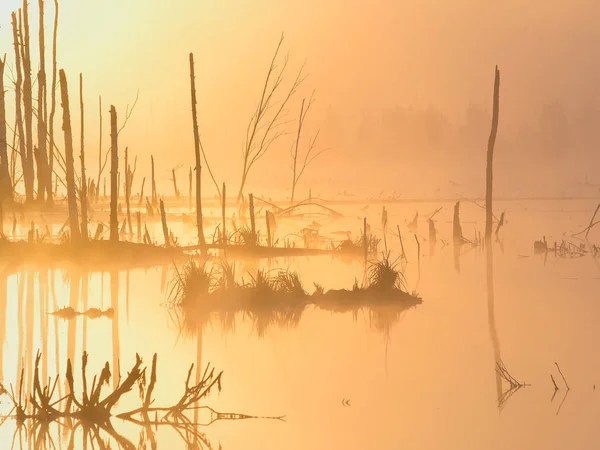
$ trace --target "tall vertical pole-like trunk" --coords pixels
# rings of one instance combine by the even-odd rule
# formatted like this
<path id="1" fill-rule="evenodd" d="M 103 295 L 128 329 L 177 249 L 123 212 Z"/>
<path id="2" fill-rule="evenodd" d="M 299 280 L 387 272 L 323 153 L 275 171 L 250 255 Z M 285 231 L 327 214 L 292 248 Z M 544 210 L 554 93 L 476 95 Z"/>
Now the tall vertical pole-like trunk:
<path id="1" fill-rule="evenodd" d="M 226 185 L 227 184 L 223 183 L 222 192 L 222 209 L 223 231 L 223 244 L 226 245 L 228 240 L 227 238 L 226 227 Z"/>
<path id="2" fill-rule="evenodd" d="M 45 84 L 45 74 L 41 69 L 38 73 L 38 99 L 37 103 L 38 109 L 37 125 L 38 143 L 37 147 L 34 148 L 34 153 L 37 170 L 37 202 L 44 203 L 47 185 L 46 179 L 47 175 L 46 141 L 46 126 L 44 121 L 43 112 L 44 108 L 43 103 Z"/>
<path id="3" fill-rule="evenodd" d="M 251 233 L 254 241 L 253 241 L 255 244 L 256 240 L 256 233 L 255 218 L 254 203 L 254 199 L 253 194 L 249 194 L 249 210 L 251 226 Z"/>
<path id="4" fill-rule="evenodd" d="M 152 154 L 151 157 L 151 168 L 152 188 L 152 206 L 157 206 L 157 194 L 155 178 L 154 159 Z"/>
<path id="5" fill-rule="evenodd" d="M 24 116 L 26 149 L 26 170 L 23 174 L 25 184 L 26 196 L 26 201 L 30 202 L 34 200 L 34 181 L 33 158 L 33 106 L 32 83 L 31 65 L 30 42 L 28 7 L 27 0 L 23 0 L 23 20 L 21 30 L 21 38 L 23 39 L 21 51 L 21 55 L 23 67 L 23 74 L 24 78 L 23 87 Z"/>
<path id="6" fill-rule="evenodd" d="M 500 77 L 500 73 L 496 65 L 495 71 L 495 75 L 493 101 L 493 110 L 491 131 L 488 142 L 486 174 L 486 222 L 485 235 L 486 241 L 491 241 L 493 222 L 492 197 L 493 185 L 493 158 L 495 142 L 497 134 L 499 115 L 499 99 Z"/>
<path id="7" fill-rule="evenodd" d="M 63 112 L 63 126 L 65 146 L 66 180 L 69 217 L 69 223 L 71 231 L 71 236 L 73 241 L 79 241 L 81 237 L 78 220 L 78 213 L 76 192 L 73 143 L 67 81 L 64 70 L 61 69 L 59 73 L 61 92 L 61 100 Z"/>
<path id="8" fill-rule="evenodd" d="M 161 220 L 164 238 L 165 240 L 165 245 L 168 249 L 171 245 L 169 235 L 168 224 L 167 226 L 166 214 L 163 200 L 161 198 L 160 202 L 160 206 Z"/>
<path id="9" fill-rule="evenodd" d="M 0 203 L 6 201 L 12 201 L 13 197 L 9 167 L 7 134 L 6 113 L 4 79 L 5 58 L 0 60 Z"/>
<path id="10" fill-rule="evenodd" d="M 83 77 L 80 73 L 80 148 L 81 172 L 81 228 L 82 236 L 84 241 L 88 241 L 88 224 L 87 211 L 88 207 L 87 196 L 87 187 L 85 163 L 84 142 L 84 113 L 83 90 Z"/>
<path id="11" fill-rule="evenodd" d="M 180 195 L 177 185 L 175 170 L 176 169 L 172 169 L 172 173 L 174 188 L 174 192 L 176 199 L 179 199 Z"/>
<path id="12" fill-rule="evenodd" d="M 56 108 L 57 67 L 57 39 L 58 17 L 59 9 L 58 4 L 58 0 L 54 0 L 54 4 L 55 10 L 53 32 L 52 55 L 52 75 L 51 98 L 51 109 L 49 119 L 49 144 L 48 161 L 47 200 L 48 204 L 53 204 L 53 199 L 52 181 L 53 175 L 54 149 L 54 119 Z"/>
<path id="13" fill-rule="evenodd" d="M 191 93 L 192 114 L 195 152 L 196 172 L 196 213 L 198 232 L 199 245 L 204 246 L 206 245 L 203 229 L 202 217 L 201 188 L 201 169 L 200 140 L 198 127 L 196 93 L 195 83 L 194 62 L 193 53 L 190 53 L 189 57 L 190 69 Z"/>
<path id="14" fill-rule="evenodd" d="M 126 173 L 125 180 L 125 193 L 126 211 L 128 226 L 129 235 L 133 235 L 133 231 L 131 218 L 130 201 L 131 193 L 132 175 L 128 161 L 128 149 L 126 146 L 125 153 L 125 169 Z"/>
<path id="15" fill-rule="evenodd" d="M 37 197 L 38 201 L 43 202 L 47 192 L 49 182 L 51 188 L 51 180 L 49 180 L 47 150 L 47 88 L 45 62 L 45 53 L 44 0 L 38 0 L 39 12 L 39 62 L 40 66 L 38 74 L 38 120 L 37 124 L 38 142 L 38 152 L 36 158 L 38 173 L 38 188 Z"/>
<path id="16" fill-rule="evenodd" d="M 96 201 L 98 201 L 100 194 L 100 181 L 102 173 L 102 148 L 103 126 L 102 103 L 102 99 L 99 95 L 99 140 L 98 163 L 98 175 L 97 182 Z"/>
<path id="17" fill-rule="evenodd" d="M 456 245 L 460 245 L 464 243 L 464 239 L 460 222 L 460 201 L 457 201 L 454 207 L 453 224 L 453 240 Z"/>
<path id="18" fill-rule="evenodd" d="M 295 190 L 298 179 L 297 176 L 297 162 L 300 140 L 302 129 L 304 116 L 305 100 L 303 99 L 301 107 L 300 118 L 299 120 L 297 134 L 295 142 L 294 149 L 292 154 L 293 158 L 293 177 L 292 184 L 291 203 L 293 206 L 294 202 Z"/>
<path id="19" fill-rule="evenodd" d="M 269 210 L 265 211 L 266 228 L 267 234 L 267 246 L 271 248 L 272 244 L 270 225 Z"/>
<path id="20" fill-rule="evenodd" d="M 110 240 L 116 243 L 119 239 L 119 234 L 117 214 L 118 192 L 118 140 L 117 113 L 115 107 L 111 106 L 110 112 L 111 130 L 111 191 L 110 214 Z"/>
<path id="21" fill-rule="evenodd" d="M 20 49 L 19 30 L 16 13 L 13 12 L 11 17 L 12 21 L 13 37 L 15 52 L 15 66 L 16 70 L 15 93 L 15 102 L 16 126 L 19 137 L 19 151 L 22 167 L 23 175 L 27 172 L 27 164 L 26 147 L 22 108 L 22 87 L 23 83 L 22 76 L 21 50 Z"/>
<path id="22" fill-rule="evenodd" d="M 189 173 L 189 210 L 191 215 L 192 209 L 192 200 L 193 194 L 192 196 L 193 183 L 192 170 L 190 166 Z"/>

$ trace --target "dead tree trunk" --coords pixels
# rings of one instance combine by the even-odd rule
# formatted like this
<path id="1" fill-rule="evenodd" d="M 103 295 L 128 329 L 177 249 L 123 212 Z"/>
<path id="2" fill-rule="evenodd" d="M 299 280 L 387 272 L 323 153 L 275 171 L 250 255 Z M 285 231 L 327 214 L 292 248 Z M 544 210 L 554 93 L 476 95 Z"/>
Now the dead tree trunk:
<path id="1" fill-rule="evenodd" d="M 152 206 L 157 206 L 157 192 L 156 187 L 155 176 L 154 159 L 152 155 L 151 156 L 151 168 L 152 188 Z"/>
<path id="2" fill-rule="evenodd" d="M 129 235 L 133 235 L 133 231 L 131 219 L 130 201 L 131 191 L 131 173 L 128 161 L 128 149 L 126 146 L 125 153 L 125 194 L 126 210 L 128 225 Z"/>
<path id="3" fill-rule="evenodd" d="M 49 120 L 49 146 L 50 148 L 48 153 L 47 194 L 47 201 L 50 206 L 53 202 L 53 195 L 52 184 L 53 172 L 54 150 L 54 119 L 56 108 L 56 97 L 57 75 L 57 39 L 58 17 L 59 8 L 58 5 L 58 0 L 54 0 L 55 11 L 53 31 L 52 60 L 52 75 L 51 98 L 51 110 Z"/>
<path id="4" fill-rule="evenodd" d="M 102 165 L 103 167 L 102 158 L 102 148 L 103 126 L 102 101 L 101 96 L 99 96 L 99 137 L 98 166 L 98 176 L 97 181 L 96 202 L 100 197 L 100 181 L 102 173 Z"/>
<path id="5" fill-rule="evenodd" d="M 493 101 L 493 111 L 491 131 L 488 142 L 486 176 L 486 222 L 485 237 L 487 242 L 491 241 L 493 224 L 492 193 L 493 189 L 493 159 L 494 149 L 498 126 L 499 114 L 499 99 L 500 77 L 500 73 L 496 65 L 495 71 L 495 75 Z"/>
<path id="6" fill-rule="evenodd" d="M 459 213 L 460 207 L 460 201 L 457 201 L 454 207 L 453 226 L 453 239 L 455 244 L 462 244 L 464 241 L 464 239 L 460 222 L 460 217 Z"/>
<path id="7" fill-rule="evenodd" d="M 138 204 L 138 208 L 141 207 L 143 201 L 144 195 L 144 190 L 146 177 L 144 177 L 142 182 L 140 194 Z"/>
<path id="8" fill-rule="evenodd" d="M 37 106 L 38 110 L 37 114 L 38 152 L 36 156 L 38 174 L 38 185 L 37 200 L 43 203 L 47 192 L 49 182 L 51 188 L 51 180 L 49 180 L 46 138 L 47 138 L 47 88 L 45 64 L 45 47 L 44 24 L 44 0 L 38 0 L 39 18 L 39 62 L 40 66 L 38 74 L 38 97 Z"/>
<path id="9" fill-rule="evenodd" d="M 267 232 L 267 246 L 270 248 L 272 246 L 271 237 L 270 223 L 269 216 L 269 210 L 265 211 L 266 228 Z"/>
<path id="10" fill-rule="evenodd" d="M 222 192 L 222 209 L 223 231 L 223 244 L 226 245 L 228 240 L 227 238 L 226 227 L 226 185 L 227 184 L 223 183 Z"/>
<path id="11" fill-rule="evenodd" d="M 118 182 L 117 178 L 118 174 L 118 140 L 117 113 L 115 107 L 111 106 L 110 112 L 111 128 L 111 191 L 110 214 L 110 240 L 116 243 L 119 239 L 119 234 L 117 214 L 118 192 Z"/>
<path id="12" fill-rule="evenodd" d="M 165 245 L 168 249 L 170 246 L 170 241 L 167 222 L 166 218 L 166 214 L 163 201 L 161 198 L 160 203 L 160 208 L 162 227 L 165 241 Z"/>
<path id="13" fill-rule="evenodd" d="M 21 56 L 23 68 L 23 74 L 24 78 L 23 87 L 24 119 L 26 147 L 26 166 L 23 175 L 25 185 L 26 197 L 26 201 L 30 202 L 34 200 L 34 181 L 33 158 L 33 105 L 32 84 L 31 67 L 30 44 L 28 7 L 27 0 L 23 0 L 23 20 L 21 30 L 22 45 L 21 50 Z"/>
<path id="14" fill-rule="evenodd" d="M 251 231 L 253 239 L 253 242 L 256 242 L 256 233 L 255 220 L 254 201 L 253 194 L 249 194 L 249 210 L 251 226 Z"/>
<path id="15" fill-rule="evenodd" d="M 75 180 L 74 161 L 72 133 L 67 81 L 64 70 L 61 69 L 59 73 L 61 90 L 61 100 L 63 111 L 63 127 L 65 144 L 66 176 L 68 203 L 69 219 L 69 223 L 71 230 L 71 237 L 73 241 L 79 241 L 81 237 L 79 227 Z"/>
<path id="16" fill-rule="evenodd" d="M 178 199 L 179 199 L 180 195 L 180 193 L 178 189 L 177 184 L 176 178 L 175 169 L 172 169 L 172 173 L 174 189 L 175 198 Z"/>
<path id="17" fill-rule="evenodd" d="M 80 73 L 80 149 L 81 171 L 81 230 L 83 241 L 88 241 L 88 221 L 87 212 L 88 208 L 87 193 L 87 187 L 85 163 L 84 142 L 84 114 L 83 91 L 83 77 Z"/>
<path id="18" fill-rule="evenodd" d="M 190 69 L 191 91 L 192 114 L 195 151 L 196 173 L 196 210 L 199 245 L 204 246 L 206 244 L 203 231 L 201 193 L 201 169 L 200 141 L 197 118 L 196 94 L 194 68 L 194 64 L 193 53 L 190 53 L 189 57 Z"/>
<path id="19" fill-rule="evenodd" d="M 12 186 L 9 170 L 8 147 L 7 137 L 6 114 L 4 79 L 5 58 L 0 60 L 0 204 L 5 201 L 12 201 L 13 197 Z"/>
<path id="20" fill-rule="evenodd" d="M 13 37 L 15 52 L 15 66 L 16 70 L 15 93 L 15 109 L 17 129 L 19 137 L 19 151 L 22 167 L 24 180 L 27 169 L 27 159 L 25 135 L 22 110 L 21 106 L 22 102 L 22 87 L 23 83 L 22 76 L 22 69 L 20 44 L 19 35 L 19 28 L 17 24 L 17 20 L 16 13 L 13 12 L 11 17 L 12 21 Z M 16 180 L 12 181 L 16 184 Z"/>
<path id="21" fill-rule="evenodd" d="M 192 209 L 192 191 L 193 185 L 192 170 L 190 166 L 189 173 L 189 210 L 191 215 Z"/>

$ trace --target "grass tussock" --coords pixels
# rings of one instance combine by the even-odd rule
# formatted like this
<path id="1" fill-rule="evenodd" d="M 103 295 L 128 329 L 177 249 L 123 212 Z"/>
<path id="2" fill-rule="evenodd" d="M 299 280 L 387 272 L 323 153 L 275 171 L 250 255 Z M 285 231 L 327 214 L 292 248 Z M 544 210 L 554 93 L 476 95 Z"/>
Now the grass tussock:
<path id="1" fill-rule="evenodd" d="M 406 281 L 404 275 L 399 268 L 398 259 L 393 262 L 390 258 L 390 252 L 384 253 L 382 259 L 372 264 L 368 272 L 366 283 L 366 289 L 370 289 L 376 291 L 384 293 L 391 292 L 398 290 L 406 292 Z"/>
<path id="2" fill-rule="evenodd" d="M 391 260 L 388 253 L 372 264 L 363 283 L 356 280 L 351 290 L 344 289 L 327 291 L 316 282 L 314 293 L 307 293 L 297 272 L 286 269 L 268 271 L 258 270 L 250 274 L 246 281 L 237 279 L 235 267 L 224 261 L 209 270 L 206 264 L 191 261 L 185 264 L 176 274 L 170 296 L 171 305 L 179 307 L 178 323 L 187 331 L 192 333 L 217 318 L 226 329 L 235 328 L 235 315 L 241 315 L 252 322 L 257 333 L 262 336 L 270 326 L 276 324 L 283 328 L 297 326 L 305 309 L 310 306 L 334 312 L 354 312 L 365 308 L 374 314 L 382 328 L 395 321 L 401 312 L 420 303 L 421 299 L 416 293 L 407 293 L 405 279 L 396 261 Z"/>

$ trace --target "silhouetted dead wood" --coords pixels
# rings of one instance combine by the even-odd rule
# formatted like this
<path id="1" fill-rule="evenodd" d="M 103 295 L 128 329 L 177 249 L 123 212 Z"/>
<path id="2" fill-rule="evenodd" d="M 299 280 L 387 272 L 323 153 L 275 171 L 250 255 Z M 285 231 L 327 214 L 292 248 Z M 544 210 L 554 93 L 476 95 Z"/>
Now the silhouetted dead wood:
<path id="1" fill-rule="evenodd" d="M 493 222 L 493 212 L 492 207 L 493 193 L 493 162 L 494 148 L 498 129 L 499 111 L 499 99 L 500 77 L 500 73 L 496 65 L 495 71 L 495 75 L 493 101 L 493 110 L 491 131 L 488 142 L 486 173 L 486 222 L 485 237 L 487 242 L 491 241 Z"/>
<path id="2" fill-rule="evenodd" d="M 196 90 L 195 85 L 194 62 L 193 53 L 190 53 L 189 58 L 191 88 L 191 95 L 192 113 L 193 125 L 196 172 L 196 212 L 198 235 L 198 241 L 201 246 L 206 244 L 204 235 L 202 217 L 202 202 L 201 197 L 202 193 L 201 182 L 201 169 L 202 171 L 200 148 L 200 139 L 198 127 L 197 112 Z"/>
<path id="3" fill-rule="evenodd" d="M 52 181 L 55 143 L 54 140 L 54 120 L 56 108 L 57 67 L 57 34 L 59 9 L 58 0 L 54 0 L 54 6 L 55 10 L 53 30 L 52 55 L 52 74 L 51 97 L 51 109 L 49 119 L 49 148 L 48 157 L 47 202 L 51 205 L 53 201 Z"/>
<path id="4" fill-rule="evenodd" d="M 115 441 L 121 449 L 134 450 L 138 447 L 114 429 L 110 419 L 115 417 L 143 428 L 149 439 L 156 444 L 154 433 L 160 426 L 170 428 L 177 432 L 190 448 L 199 448 L 203 445 L 212 448 L 204 434 L 199 432 L 198 425 L 209 425 L 218 420 L 268 419 L 283 420 L 284 416 L 275 417 L 255 416 L 233 413 L 220 413 L 210 407 L 198 404 L 216 390 L 221 391 L 222 373 L 207 365 L 194 384 L 190 383 L 194 365 L 189 368 L 184 391 L 178 401 L 170 405 L 161 407 L 155 406 L 152 396 L 157 382 L 157 354 L 153 356 L 149 383 L 147 383 L 147 367 L 142 366 L 142 359 L 136 353 L 136 361 L 123 380 L 113 380 L 112 390 L 103 392 L 103 387 L 110 385 L 111 369 L 107 361 L 99 374 L 94 376 L 90 386 L 87 373 L 88 355 L 85 351 L 82 357 L 81 372 L 75 371 L 71 359 L 67 361 L 66 376 L 66 395 L 61 398 L 58 390 L 59 376 L 47 380 L 40 378 L 40 366 L 41 354 L 37 353 L 31 386 L 25 384 L 24 370 L 21 371 L 16 390 L 12 385 L 8 391 L 3 385 L 2 390 L 9 398 L 13 408 L 9 416 L 16 420 L 18 433 L 23 425 L 29 429 L 28 437 L 38 437 L 34 448 L 46 448 L 51 437 L 48 426 L 55 421 L 68 423 L 71 430 L 68 448 L 75 448 L 74 435 L 78 428 L 83 428 L 83 449 L 91 442 L 92 448 L 109 449 L 109 444 L 101 435 L 101 431 Z M 137 386 L 139 390 L 141 407 L 114 415 L 113 410 L 121 399 Z M 186 413 L 200 409 L 208 411 L 208 419 L 203 423 L 193 422 Z M 81 382 L 82 391 L 80 396 L 75 392 L 75 379 Z"/>
<path id="5" fill-rule="evenodd" d="M 23 0 L 22 11 L 22 22 L 20 19 L 21 58 L 23 73 L 23 94 L 24 116 L 26 151 L 26 165 L 24 168 L 23 176 L 25 184 L 26 201 L 30 202 L 34 200 L 34 180 L 33 157 L 33 102 L 31 58 L 30 45 L 30 33 L 28 7 L 28 0 Z"/>
<path id="6" fill-rule="evenodd" d="M 510 397 L 516 392 L 522 388 L 529 386 L 528 384 L 517 381 L 517 379 L 512 376 L 502 361 L 501 360 L 496 362 L 496 372 L 500 377 L 503 380 L 508 383 L 508 388 L 504 390 L 501 394 L 498 399 L 498 406 L 501 410 L 503 408 Z"/>
<path id="7" fill-rule="evenodd" d="M 12 184 L 9 169 L 8 147 L 7 134 L 6 110 L 4 80 L 4 71 L 6 63 L 6 57 L 0 59 L 0 204 L 6 201 L 11 202 L 13 199 L 13 195 Z"/>
<path id="8" fill-rule="evenodd" d="M 590 231 L 596 224 L 600 223 L 600 221 L 598 221 L 594 222 L 594 218 L 595 220 L 597 214 L 600 209 L 600 203 L 599 203 L 596 208 L 590 220 L 590 222 L 588 226 L 579 232 L 571 235 L 573 236 L 571 237 L 576 237 L 584 233 L 585 233 L 585 237 L 587 240 Z"/>
<path id="9" fill-rule="evenodd" d="M 87 199 L 88 188 L 86 178 L 85 158 L 84 141 L 84 113 L 83 90 L 83 75 L 80 73 L 80 150 L 81 174 L 81 191 L 80 195 L 81 209 L 81 230 L 82 238 L 84 241 L 88 240 L 88 197 Z"/>
<path id="10" fill-rule="evenodd" d="M 160 208 L 162 227 L 165 243 L 165 247 L 169 248 L 171 245 L 166 217 L 165 209 L 163 200 L 161 198 L 160 203 Z"/>
<path id="11" fill-rule="evenodd" d="M 50 175 L 48 168 L 47 149 L 47 123 L 48 119 L 47 108 L 47 88 L 45 62 L 45 37 L 44 14 L 44 0 L 38 0 L 39 20 L 38 34 L 39 44 L 39 67 L 37 83 L 38 87 L 37 112 L 37 126 L 38 142 L 37 151 L 35 156 L 37 165 L 38 187 L 37 200 L 43 202 L 46 196 L 48 186 L 52 181 L 47 179 Z"/>
<path id="12" fill-rule="evenodd" d="M 110 113 L 111 127 L 111 190 L 110 213 L 110 240 L 116 243 L 119 239 L 117 212 L 118 194 L 118 140 L 117 117 L 117 113 L 115 107 L 111 105 Z"/>
<path id="13" fill-rule="evenodd" d="M 278 102 L 276 98 L 284 79 L 288 63 L 287 55 L 277 71 L 277 61 L 284 38 L 282 34 L 270 63 L 266 76 L 260 99 L 256 109 L 248 125 L 243 151 L 243 167 L 239 191 L 237 197 L 237 203 L 241 201 L 248 175 L 253 167 L 268 151 L 275 142 L 286 133 L 281 128 L 286 122 L 286 106 L 304 80 L 303 70 L 305 66 L 302 66 L 287 93 Z"/>
<path id="14" fill-rule="evenodd" d="M 306 99 L 303 99 L 298 123 L 298 128 L 295 142 L 291 154 L 293 163 L 292 166 L 293 170 L 292 187 L 291 200 L 290 202 L 293 206 L 296 186 L 308 166 L 326 150 L 315 151 L 317 141 L 320 129 L 316 133 L 309 141 L 306 152 L 300 166 L 298 166 L 298 161 L 299 151 L 303 128 L 306 117 L 314 101 L 314 91 L 306 105 Z"/>
<path id="15" fill-rule="evenodd" d="M 28 187 L 30 182 L 27 158 L 27 152 L 22 108 L 23 86 L 23 81 L 21 55 L 21 44 L 19 36 L 20 31 L 17 22 L 17 16 L 14 11 L 11 16 L 11 20 L 13 33 L 13 43 L 15 51 L 15 68 L 16 72 L 15 91 L 15 108 L 17 131 L 19 138 L 19 152 L 22 168 L 23 178 L 26 188 Z M 16 180 L 13 180 L 13 184 L 16 185 Z M 31 186 L 31 196 L 33 195 Z"/>
<path id="16" fill-rule="evenodd" d="M 100 182 L 102 175 L 103 168 L 102 159 L 102 153 L 103 131 L 103 124 L 102 101 L 102 97 L 100 96 L 98 97 L 99 103 L 99 139 L 98 162 L 98 167 L 97 188 L 95 193 L 96 201 L 98 203 L 100 196 Z"/>
<path id="17" fill-rule="evenodd" d="M 71 232 L 71 238 L 75 241 L 79 241 L 81 237 L 79 225 L 75 179 L 73 141 L 72 134 L 67 79 L 64 71 L 62 68 L 59 73 L 61 92 L 61 100 L 63 111 L 63 126 L 65 146 L 66 171 L 67 193 L 67 197 L 69 213 L 69 224 Z"/>
<path id="18" fill-rule="evenodd" d="M 154 207 L 158 206 L 158 202 L 157 195 L 155 178 L 154 159 L 152 154 L 151 156 L 151 173 L 152 191 L 151 196 L 152 194 L 152 201 L 151 205 Z"/>

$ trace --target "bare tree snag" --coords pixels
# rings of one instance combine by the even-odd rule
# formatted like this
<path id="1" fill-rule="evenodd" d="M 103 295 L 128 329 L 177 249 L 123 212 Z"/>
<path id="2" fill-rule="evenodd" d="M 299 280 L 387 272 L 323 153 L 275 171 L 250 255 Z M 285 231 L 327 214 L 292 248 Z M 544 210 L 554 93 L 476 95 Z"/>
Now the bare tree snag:
<path id="1" fill-rule="evenodd" d="M 21 57 L 23 69 L 23 93 L 24 115 L 26 150 L 26 166 L 23 175 L 25 185 L 26 197 L 26 201 L 30 202 L 34 200 L 34 181 L 33 158 L 33 105 L 32 84 L 29 25 L 28 6 L 27 0 L 23 0 L 22 15 L 23 19 L 20 36 L 22 40 L 21 53 Z"/>
<path id="2" fill-rule="evenodd" d="M 292 184 L 291 203 L 293 206 L 295 195 L 296 187 L 300 179 L 309 165 L 319 156 L 325 151 L 325 149 L 315 152 L 315 148 L 319 133 L 319 131 L 310 139 L 307 150 L 302 161 L 302 165 L 298 167 L 298 160 L 302 131 L 306 117 L 314 100 L 314 93 L 312 94 L 307 104 L 305 99 L 303 99 L 298 123 L 298 128 L 295 142 L 291 152 L 293 164 L 293 173 Z"/>
<path id="3" fill-rule="evenodd" d="M 286 106 L 304 80 L 303 71 L 304 65 L 299 71 L 293 83 L 283 98 L 277 102 L 275 98 L 280 89 L 288 63 L 287 55 L 277 74 L 277 60 L 284 38 L 282 33 L 267 73 L 262 92 L 257 108 L 248 125 L 243 151 L 243 168 L 240 186 L 237 198 L 237 203 L 241 201 L 247 178 L 252 168 L 268 151 L 273 143 L 286 133 L 280 128 L 285 124 Z"/>
<path id="4" fill-rule="evenodd" d="M 44 7 L 44 0 L 38 0 L 39 18 L 39 52 L 40 66 L 38 76 L 37 123 L 38 145 L 38 154 L 36 155 L 38 183 L 37 200 L 43 202 L 46 196 L 49 183 L 51 188 L 51 179 L 49 179 L 46 138 L 47 140 L 47 88 L 45 64 Z"/>
<path id="5" fill-rule="evenodd" d="M 155 176 L 154 159 L 152 154 L 151 156 L 151 168 L 152 188 L 152 206 L 157 206 L 157 192 L 156 187 Z"/>
<path id="6" fill-rule="evenodd" d="M 84 113 L 83 90 L 83 77 L 80 73 L 80 151 L 81 173 L 81 230 L 83 241 L 88 241 L 88 221 L 87 212 L 88 208 L 87 193 L 87 187 L 85 163 L 84 136 Z"/>
<path id="7" fill-rule="evenodd" d="M 100 181 L 102 174 L 102 149 L 103 127 L 102 101 L 101 95 L 99 97 L 99 140 L 98 163 L 99 161 L 98 168 L 98 181 L 96 195 L 96 199 L 98 200 L 100 196 Z"/>
<path id="8" fill-rule="evenodd" d="M 13 201 L 12 183 L 9 170 L 8 149 L 6 115 L 5 93 L 4 82 L 4 71 L 6 58 L 0 59 L 0 204 L 5 201 Z"/>
<path id="9" fill-rule="evenodd" d="M 196 89 L 195 85 L 194 62 L 193 53 L 190 53 L 189 58 L 190 70 L 191 92 L 193 127 L 195 152 L 196 172 L 196 214 L 198 233 L 199 245 L 204 246 L 206 245 L 203 229 L 202 207 L 201 196 L 202 192 L 201 185 L 201 169 L 202 171 L 200 148 L 200 140 L 198 127 L 197 114 Z"/>
<path id="10" fill-rule="evenodd" d="M 57 67 L 57 40 L 58 18 L 59 9 L 58 0 L 54 0 L 55 13 L 53 31 L 52 58 L 52 75 L 51 98 L 51 108 L 49 120 L 49 145 L 50 149 L 48 153 L 48 168 L 47 201 L 49 205 L 53 203 L 52 179 L 53 175 L 54 148 L 54 120 L 56 108 Z"/>
<path id="11" fill-rule="evenodd" d="M 119 234 L 117 214 L 118 192 L 118 140 L 117 113 L 115 107 L 111 106 L 110 112 L 111 128 L 111 191 L 110 214 L 110 240 L 116 243 L 119 239 Z"/>
<path id="12" fill-rule="evenodd" d="M 17 18 L 16 13 L 13 12 L 11 18 L 13 33 L 13 40 L 15 51 L 15 64 L 16 70 L 15 93 L 15 101 L 16 127 L 19 138 L 19 153 L 22 167 L 24 182 L 26 177 L 27 169 L 27 155 L 22 108 L 22 89 L 23 81 L 22 74 L 21 51 L 20 49 L 21 45 L 19 38 L 19 28 L 17 24 Z M 16 185 L 16 180 L 14 182 Z"/>
<path id="13" fill-rule="evenodd" d="M 171 246 L 167 222 L 166 218 L 166 214 L 163 200 L 161 198 L 160 201 L 160 206 L 161 220 L 164 238 L 165 240 L 165 245 L 168 249 Z"/>
<path id="14" fill-rule="evenodd" d="M 493 110 L 491 131 L 488 142 L 486 176 L 486 222 L 485 237 L 487 242 L 491 241 L 493 224 L 492 194 L 493 186 L 493 158 L 495 142 L 497 134 L 499 115 L 499 99 L 500 77 L 500 73 L 496 65 L 495 71 L 495 75 L 493 101 Z"/>
<path id="15" fill-rule="evenodd" d="M 81 236 L 79 226 L 74 167 L 74 158 L 70 111 L 68 93 L 68 87 L 65 72 L 61 69 L 59 73 L 61 92 L 61 100 L 63 111 L 63 126 L 65 145 L 66 174 L 69 220 L 69 224 L 71 231 L 71 237 L 73 241 L 79 241 Z"/>

